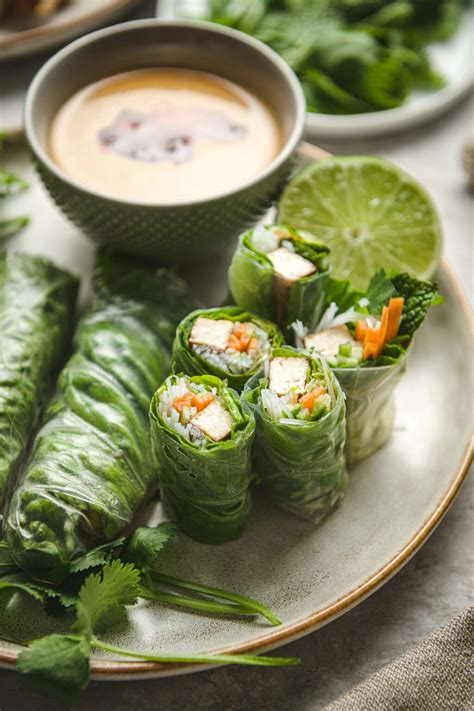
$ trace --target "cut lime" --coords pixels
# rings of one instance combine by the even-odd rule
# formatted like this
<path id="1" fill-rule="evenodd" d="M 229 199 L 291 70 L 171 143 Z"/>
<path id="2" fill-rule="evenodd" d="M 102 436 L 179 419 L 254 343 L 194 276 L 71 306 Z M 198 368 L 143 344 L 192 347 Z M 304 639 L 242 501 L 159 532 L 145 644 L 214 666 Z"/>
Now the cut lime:
<path id="1" fill-rule="evenodd" d="M 292 178 L 281 197 L 278 210 L 278 222 L 302 230 L 308 230 L 331 248 L 330 259 L 333 277 L 351 280 L 358 289 L 365 289 L 373 273 L 382 267 L 388 272 L 406 272 L 420 279 L 431 278 L 438 265 L 442 244 L 441 226 L 437 212 L 430 197 L 417 181 L 390 162 L 376 157 L 352 156 L 330 158 L 312 164 Z"/>

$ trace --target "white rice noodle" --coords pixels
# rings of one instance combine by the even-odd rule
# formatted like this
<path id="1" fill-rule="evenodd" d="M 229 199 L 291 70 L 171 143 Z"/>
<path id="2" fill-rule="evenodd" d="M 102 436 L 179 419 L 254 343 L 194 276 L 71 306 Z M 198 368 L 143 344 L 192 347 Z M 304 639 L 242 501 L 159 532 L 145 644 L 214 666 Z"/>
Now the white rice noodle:
<path id="1" fill-rule="evenodd" d="M 319 354 L 320 361 L 322 370 L 323 370 L 326 387 L 328 393 L 330 397 L 332 404 L 335 404 L 336 399 L 335 392 L 332 381 L 331 376 L 331 371 L 323 354 Z"/>
<path id="2" fill-rule="evenodd" d="M 308 328 L 304 326 L 301 320 L 296 320 L 290 325 L 293 330 L 295 335 L 295 342 L 297 348 L 305 348 L 305 338 L 308 333 Z"/>
<path id="3" fill-rule="evenodd" d="M 252 243 L 254 248 L 264 253 L 268 253 L 275 250 L 279 247 L 280 240 L 268 226 L 258 225 L 254 230 L 252 236 Z"/>
<path id="4" fill-rule="evenodd" d="M 189 390 L 189 384 L 187 378 L 179 378 L 173 383 L 171 378 L 166 379 L 166 389 L 161 393 L 158 406 L 159 412 L 162 418 L 168 426 L 185 439 L 197 445 L 205 446 L 208 440 L 202 432 L 191 424 L 190 419 L 197 413 L 197 409 L 193 407 L 185 407 L 181 415 L 173 406 L 175 399 L 184 396 Z M 207 389 L 201 384 L 197 384 L 193 383 L 192 391 L 199 392 L 203 392 Z M 210 392 L 223 404 L 222 399 L 217 397 L 217 388 L 212 388 Z M 180 422 L 182 417 L 185 423 Z"/>
<path id="5" fill-rule="evenodd" d="M 314 332 L 319 332 L 340 326 L 344 324 L 358 321 L 358 320 L 367 318 L 367 314 L 359 313 L 352 307 L 344 312 L 338 313 L 338 308 L 335 302 L 332 302 L 327 308 L 323 314 Z"/>
<path id="6" fill-rule="evenodd" d="M 261 394 L 261 402 L 263 407 L 272 419 L 279 421 L 286 416 L 290 418 L 292 417 L 292 413 L 290 409 L 283 399 L 268 389 L 262 389 Z"/>

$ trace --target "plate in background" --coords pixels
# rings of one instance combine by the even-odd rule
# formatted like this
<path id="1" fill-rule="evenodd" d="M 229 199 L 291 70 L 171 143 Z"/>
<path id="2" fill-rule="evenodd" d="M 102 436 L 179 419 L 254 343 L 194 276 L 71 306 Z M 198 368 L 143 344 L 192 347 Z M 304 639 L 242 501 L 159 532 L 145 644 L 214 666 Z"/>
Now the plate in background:
<path id="1" fill-rule="evenodd" d="M 473 70 L 474 11 L 465 12 L 464 20 L 457 33 L 447 42 L 430 45 L 427 51 L 434 66 L 447 80 L 446 87 L 436 92 L 415 92 L 409 97 L 404 105 L 393 109 L 362 114 L 344 115 L 336 115 L 308 113 L 306 123 L 306 137 L 317 142 L 322 139 L 353 139 L 377 137 L 415 127 L 439 116 L 463 97 L 472 87 L 474 79 Z M 208 0 L 157 0 L 157 16 L 170 19 L 181 17 L 204 18 Z"/>

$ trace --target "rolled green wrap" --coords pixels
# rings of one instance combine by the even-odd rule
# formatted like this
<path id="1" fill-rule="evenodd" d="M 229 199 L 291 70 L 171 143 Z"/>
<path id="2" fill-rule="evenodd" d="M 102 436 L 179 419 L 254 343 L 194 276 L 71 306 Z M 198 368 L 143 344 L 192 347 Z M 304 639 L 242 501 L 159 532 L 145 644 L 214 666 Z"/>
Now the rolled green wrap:
<path id="1" fill-rule="evenodd" d="M 185 375 L 171 375 L 155 394 L 151 402 L 150 413 L 152 446 L 159 478 L 161 495 L 166 509 L 186 535 L 202 543 L 218 544 L 240 538 L 251 507 L 251 449 L 255 432 L 255 421 L 253 415 L 240 401 L 236 392 L 227 387 L 219 378 L 209 375 L 195 376 L 185 379 L 191 384 L 203 387 L 205 391 L 214 391 L 222 400 L 233 419 L 232 431 L 228 439 L 197 444 L 187 440 L 166 421 L 160 411 L 160 403 L 167 391 L 173 392 L 173 388 Z"/>
<path id="2" fill-rule="evenodd" d="M 262 370 L 264 361 L 272 348 L 282 344 L 282 335 L 277 326 L 269 321 L 238 307 L 230 307 L 196 310 L 189 314 L 178 326 L 173 346 L 172 356 L 176 371 L 182 371 L 189 375 L 211 374 L 226 380 L 229 386 L 238 392 L 242 391 L 248 379 Z M 193 326 L 200 317 L 207 319 L 230 321 L 234 323 L 247 323 L 252 327 L 256 327 L 265 333 L 268 339 L 265 352 L 262 352 L 261 357 L 256 357 L 249 367 L 242 372 L 233 372 L 227 367 L 217 365 L 219 353 L 214 354 L 216 364 L 195 351 L 189 341 Z M 242 354 L 234 353 L 237 357 Z"/>
<path id="3" fill-rule="evenodd" d="M 248 382 L 242 397 L 248 403 L 256 418 L 257 428 L 253 459 L 253 468 L 264 488 L 281 508 L 317 524 L 339 504 L 346 490 L 348 479 L 344 452 L 346 427 L 344 396 L 341 387 L 323 359 L 318 356 L 311 356 L 308 351 L 286 347 L 272 351 L 272 357 L 305 358 L 309 360 L 311 376 L 317 375 L 324 380 L 331 399 L 331 409 L 317 421 L 297 421 L 286 418 L 281 422 L 274 419 L 262 405 L 261 392 L 269 386 L 269 377 L 255 377 Z"/>
<path id="4" fill-rule="evenodd" d="M 78 281 L 71 275 L 42 258 L 24 254 L 0 252 L 0 350 L 1 354 L 0 371 L 0 509 L 3 500 L 7 498 L 7 489 L 13 488 L 18 470 L 32 430 L 57 370 L 66 356 L 66 350 L 72 330 L 78 286 Z"/>
<path id="5" fill-rule="evenodd" d="M 183 283 L 166 270 L 147 268 L 129 259 L 121 261 L 102 253 L 94 277 L 96 296 L 80 320 L 74 339 L 74 353 L 60 374 L 55 395 L 43 419 L 42 426 L 35 439 L 23 482 L 11 501 L 6 528 L 8 542 L 15 560 L 30 576 L 57 584 L 67 575 L 71 561 L 96 545 L 114 538 L 129 524 L 137 508 L 158 485 L 149 439 L 148 406 L 153 392 L 169 371 L 171 339 L 175 326 L 189 309 L 189 299 Z"/>
<path id="6" fill-rule="evenodd" d="M 242 308 L 258 314 L 280 326 L 287 337 L 292 338 L 291 324 L 296 320 L 315 326 L 318 322 L 325 303 L 326 289 L 329 277 L 329 269 L 326 258 L 330 250 L 309 233 L 297 231 L 283 225 L 267 225 L 257 227 L 241 235 L 229 269 L 229 288 L 234 301 Z M 300 256 L 307 260 L 317 268 L 315 273 L 296 280 L 286 290 L 283 296 L 280 288 L 281 284 L 276 277 L 274 267 L 268 255 L 275 249 L 288 244 Z M 275 243 L 271 244 L 272 238 Z"/>

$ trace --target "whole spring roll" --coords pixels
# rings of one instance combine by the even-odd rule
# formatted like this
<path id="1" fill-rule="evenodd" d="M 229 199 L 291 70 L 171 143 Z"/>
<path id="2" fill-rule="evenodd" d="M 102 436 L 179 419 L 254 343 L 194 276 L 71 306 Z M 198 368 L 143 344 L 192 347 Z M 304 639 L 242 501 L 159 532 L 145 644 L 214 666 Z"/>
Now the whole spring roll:
<path id="1" fill-rule="evenodd" d="M 255 418 L 240 401 L 237 393 L 229 388 L 218 377 L 207 375 L 189 377 L 182 374 L 170 376 L 154 395 L 150 409 L 152 445 L 159 477 L 161 496 L 166 509 L 186 535 L 200 542 L 217 544 L 236 539 L 241 535 L 251 507 L 251 449 L 255 431 Z"/>
<path id="2" fill-rule="evenodd" d="M 372 277 L 367 292 L 356 291 L 348 281 L 330 280 L 327 297 L 327 306 L 316 328 L 312 330 L 300 322 L 293 324 L 297 344 L 324 355 L 346 394 L 347 422 L 347 434 L 346 455 L 349 463 L 365 458 L 384 445 L 392 432 L 395 413 L 393 393 L 406 368 L 407 359 L 414 334 L 423 321 L 430 305 L 442 302 L 436 283 L 419 281 L 402 272 L 389 278 L 382 269 Z"/>
<path id="3" fill-rule="evenodd" d="M 72 329 L 78 286 L 76 279 L 44 259 L 24 254 L 0 252 L 0 350 L 1 354 L 0 371 L 0 510 L 3 499 L 7 499 L 7 489 L 12 488 L 33 427 L 55 374 L 66 354 L 66 350 Z"/>
<path id="4" fill-rule="evenodd" d="M 258 314 L 278 324 L 286 335 L 291 334 L 291 323 L 296 320 L 316 325 L 324 308 L 325 294 L 329 276 L 329 269 L 326 258 L 330 250 L 309 233 L 298 231 L 282 225 L 261 225 L 241 235 L 229 271 L 229 286 L 232 297 L 240 307 Z"/>
<path id="5" fill-rule="evenodd" d="M 342 389 L 322 357 L 310 355 L 308 351 L 284 347 L 272 352 L 264 377 L 256 377 L 247 383 L 243 396 L 256 416 L 257 430 L 253 461 L 254 472 L 278 506 L 317 524 L 338 505 L 344 494 L 348 480 L 344 453 L 345 437 L 345 404 Z"/>
<path id="6" fill-rule="evenodd" d="M 240 392 L 249 378 L 261 371 L 272 348 L 281 345 L 282 341 L 281 333 L 276 325 L 254 314 L 245 311 L 239 307 L 225 307 L 194 311 L 189 314 L 177 328 L 172 354 L 176 369 L 190 375 L 211 374 L 226 380 L 229 386 Z"/>
<path id="7" fill-rule="evenodd" d="M 30 576 L 57 584 L 67 575 L 71 561 L 95 545 L 114 539 L 130 522 L 137 508 L 158 484 L 152 457 L 149 435 L 148 412 L 150 397 L 169 371 L 171 339 L 175 326 L 190 308 L 184 284 L 166 270 L 149 269 L 131 261 L 121 262 L 103 254 L 95 274 L 96 296 L 80 320 L 74 339 L 74 353 L 59 376 L 56 393 L 47 411 L 35 440 L 23 482 L 11 500 L 7 522 L 7 540 L 16 561 Z"/>

